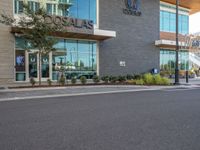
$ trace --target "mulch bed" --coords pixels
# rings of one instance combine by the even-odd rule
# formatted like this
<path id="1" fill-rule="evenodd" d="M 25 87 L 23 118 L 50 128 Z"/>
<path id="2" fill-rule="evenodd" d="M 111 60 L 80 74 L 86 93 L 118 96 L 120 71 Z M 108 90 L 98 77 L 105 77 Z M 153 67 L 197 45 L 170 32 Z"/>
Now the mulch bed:
<path id="1" fill-rule="evenodd" d="M 28 85 L 26 86 L 22 86 L 8 87 L 10 89 L 15 89 L 30 88 L 45 88 L 60 87 L 69 87 L 84 86 L 93 86 L 108 85 L 133 85 L 135 84 L 125 83 L 106 83 L 108 84 L 104 83 L 100 83 L 96 84 L 94 83 L 89 83 L 87 84 L 67 84 L 63 86 L 61 85 L 50 85 L 52 86 L 47 85 L 43 85 L 39 86 L 39 85 L 32 86 Z"/>

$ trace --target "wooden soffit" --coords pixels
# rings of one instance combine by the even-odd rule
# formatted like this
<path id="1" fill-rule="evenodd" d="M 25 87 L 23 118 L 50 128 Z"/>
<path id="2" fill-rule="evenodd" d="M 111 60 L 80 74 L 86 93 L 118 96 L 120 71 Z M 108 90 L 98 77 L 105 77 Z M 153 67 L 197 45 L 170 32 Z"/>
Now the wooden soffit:
<path id="1" fill-rule="evenodd" d="M 191 10 L 190 13 L 191 14 L 192 14 L 196 13 L 200 11 L 200 0 L 179 0 L 181 8 L 182 7 L 187 8 Z M 161 0 L 161 1 L 176 5 L 176 0 Z"/>
<path id="2" fill-rule="evenodd" d="M 84 33 L 70 32 L 57 32 L 49 34 L 52 36 L 66 38 L 79 39 L 92 40 L 101 41 L 106 40 L 111 38 L 113 37 L 101 35 L 88 34 Z M 12 27 L 11 29 L 11 33 L 16 33 L 21 34 L 21 29 L 17 27 Z"/>

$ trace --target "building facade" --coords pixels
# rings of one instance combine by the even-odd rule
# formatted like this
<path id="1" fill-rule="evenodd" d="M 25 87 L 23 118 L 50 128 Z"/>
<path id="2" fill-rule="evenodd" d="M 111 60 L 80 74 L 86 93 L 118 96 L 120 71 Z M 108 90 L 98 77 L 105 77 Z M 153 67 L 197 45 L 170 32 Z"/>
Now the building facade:
<path id="1" fill-rule="evenodd" d="M 168 3 L 162 2 L 160 4 L 160 38 L 163 40 L 172 41 L 170 42 L 175 42 L 176 24 L 176 6 Z M 160 46 L 160 69 L 164 71 L 171 71 L 175 70 L 175 48 L 173 44 L 170 44 L 166 45 Z M 189 34 L 189 18 L 190 10 L 182 7 L 180 7 L 179 12 L 179 34 L 183 36 Z M 190 66 L 189 65 L 189 51 L 180 49 L 179 56 L 180 71 L 181 70 L 188 70 Z"/>
<path id="2" fill-rule="evenodd" d="M 82 27 L 75 25 L 66 32 L 56 37 L 59 42 L 55 45 L 56 51 L 52 52 L 47 55 L 43 55 L 41 59 L 41 64 L 42 80 L 45 81 L 48 79 L 57 80 L 59 76 L 59 69 L 64 66 L 66 78 L 85 76 L 89 79 L 96 75 L 123 75 L 149 72 L 154 68 L 160 69 L 168 68 L 173 69 L 173 65 L 175 57 L 174 48 L 173 44 L 162 43 L 170 40 L 174 42 L 175 28 L 175 6 L 167 1 L 153 0 L 91 0 L 0 0 L 0 11 L 9 15 L 17 19 L 23 12 L 23 3 L 27 3 L 34 12 L 40 7 L 44 7 L 49 15 L 66 17 L 79 22 L 90 22 L 93 28 Z M 29 82 L 29 78 L 33 77 L 37 80 L 39 75 L 38 68 L 39 63 L 38 54 L 33 50 L 25 51 L 23 47 L 26 43 L 16 31 L 11 31 L 10 27 L 0 24 L 0 84 L 24 83 Z M 189 17 L 191 9 L 180 7 L 179 32 L 184 35 L 189 33 Z M 188 53 L 184 51 L 181 54 L 182 69 L 186 69 L 188 65 Z M 174 37 L 171 39 L 167 38 Z"/>

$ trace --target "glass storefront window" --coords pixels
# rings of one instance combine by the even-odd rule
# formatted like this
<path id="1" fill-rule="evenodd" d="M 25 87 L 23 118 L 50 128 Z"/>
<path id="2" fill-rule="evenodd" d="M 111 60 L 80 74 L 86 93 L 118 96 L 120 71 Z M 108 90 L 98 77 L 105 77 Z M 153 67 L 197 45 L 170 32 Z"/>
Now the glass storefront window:
<path id="1" fill-rule="evenodd" d="M 29 68 L 28 66 L 29 70 L 29 77 L 32 77 L 37 78 L 38 74 L 37 76 L 38 72 L 37 59 L 37 54 L 35 53 L 29 53 L 29 59 L 28 57 L 29 61 Z"/>
<path id="2" fill-rule="evenodd" d="M 97 56 L 96 54 L 97 46 L 95 41 L 78 40 L 60 39 L 59 39 L 57 45 L 56 43 L 54 47 L 56 50 L 52 52 L 52 58 L 51 55 L 42 55 L 41 62 L 42 79 L 43 78 L 50 78 L 50 70 L 52 70 L 52 80 L 58 80 L 62 71 L 63 71 L 67 79 L 71 79 L 71 77 L 75 77 L 79 79 L 81 76 L 85 76 L 88 79 L 92 79 L 93 76 L 97 74 Z M 24 41 L 22 38 L 16 37 L 16 73 L 16 81 L 24 81 L 26 80 L 26 76 L 31 77 L 38 78 L 38 55 L 37 51 L 33 50 L 34 51 L 25 51 L 23 48 Z M 27 59 L 27 64 L 25 62 L 26 58 Z M 26 57 L 25 53 L 27 54 L 27 58 Z M 52 62 L 49 61 L 52 60 Z"/>
<path id="3" fill-rule="evenodd" d="M 41 65 L 42 71 L 42 78 L 49 78 L 49 55 L 42 55 L 41 60 L 41 64 L 42 66 Z"/>
<path id="4" fill-rule="evenodd" d="M 160 51 L 160 67 L 161 71 L 171 71 L 175 70 L 175 51 L 172 50 L 162 49 Z M 180 70 L 188 70 L 189 66 L 189 52 L 185 51 L 180 51 L 179 54 L 179 66 Z"/>
<path id="5" fill-rule="evenodd" d="M 176 30 L 176 14 L 172 12 L 169 12 L 161 10 L 160 13 L 160 31 L 170 32 L 174 32 L 175 34 Z M 189 16 L 180 14 L 179 17 L 179 33 L 184 34 L 188 34 L 189 32 Z"/>
<path id="6" fill-rule="evenodd" d="M 18 14 L 23 13 L 23 0 L 15 0 L 14 2 L 15 8 L 14 6 L 15 10 L 15 14 Z"/>
<path id="7" fill-rule="evenodd" d="M 46 6 L 47 13 L 50 15 L 55 15 L 56 13 L 56 4 L 47 3 Z"/>
<path id="8" fill-rule="evenodd" d="M 18 49 L 24 49 L 25 47 L 25 40 L 23 38 L 17 37 L 15 39 L 15 47 Z"/>
<path id="9" fill-rule="evenodd" d="M 27 49 L 32 49 L 33 47 L 28 41 L 20 37 L 15 37 L 15 47 L 18 49 L 24 50 Z"/>
<path id="10" fill-rule="evenodd" d="M 69 17 L 82 19 L 91 20 L 95 23 L 96 23 L 96 19 L 97 11 L 96 6 L 97 8 L 96 0 L 64 0 L 52 1 L 48 1 L 45 3 L 34 2 L 36 1 L 34 0 L 25 0 L 24 2 L 27 2 L 30 8 L 34 11 L 38 10 L 38 9 L 40 6 L 46 8 L 47 13 L 50 15 L 54 15 L 67 16 Z M 15 14 L 23 13 L 23 0 L 15 0 Z"/>
<path id="11" fill-rule="evenodd" d="M 52 64 L 53 68 L 53 72 L 52 77 L 53 75 L 53 80 L 57 80 L 59 76 L 59 73 L 63 68 L 67 79 L 68 78 L 69 79 L 72 77 L 81 78 L 79 77 L 84 76 L 89 79 L 91 79 L 95 74 L 96 76 L 96 64 L 97 66 L 96 59 L 96 42 L 89 41 L 71 40 L 60 40 L 60 41 L 56 46 L 57 48 L 64 47 L 66 47 L 65 48 L 64 52 L 62 48 L 62 50 L 58 49 L 54 52 L 53 53 L 52 60 L 53 60 Z"/>
<path id="12" fill-rule="evenodd" d="M 25 59 L 25 51 L 23 50 L 16 50 L 15 63 L 16 77 L 16 81 L 25 81 L 26 79 L 25 74 L 26 76 L 25 71 L 25 66 L 26 68 Z"/>
<path id="13" fill-rule="evenodd" d="M 74 0 L 73 3 L 73 4 L 69 9 L 69 16 L 81 19 L 93 20 L 94 23 L 96 23 L 96 0 Z"/>
<path id="14" fill-rule="evenodd" d="M 31 10 L 33 11 L 37 11 L 39 9 L 40 5 L 40 3 L 33 1 L 28 1 L 28 5 Z"/>

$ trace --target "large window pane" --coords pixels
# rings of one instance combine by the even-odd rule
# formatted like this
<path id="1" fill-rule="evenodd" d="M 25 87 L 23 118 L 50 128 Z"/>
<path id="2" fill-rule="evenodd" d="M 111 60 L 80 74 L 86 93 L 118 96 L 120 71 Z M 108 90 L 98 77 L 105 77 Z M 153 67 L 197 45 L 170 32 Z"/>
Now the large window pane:
<path id="1" fill-rule="evenodd" d="M 67 16 L 75 18 L 91 20 L 95 23 L 96 23 L 96 14 L 97 16 L 96 7 L 96 0 L 70 0 L 72 1 L 61 0 L 55 1 L 51 0 L 46 3 L 44 3 L 46 6 L 47 13 L 51 15 L 56 15 Z M 17 14 L 23 12 L 23 1 L 21 0 L 16 0 L 14 1 L 15 5 L 15 13 Z M 31 10 L 36 11 L 39 9 L 40 5 L 40 3 L 36 2 L 33 0 L 28 0 L 28 4 Z"/>
<path id="2" fill-rule="evenodd" d="M 26 76 L 25 69 L 26 66 L 25 61 L 26 63 L 25 58 L 25 51 L 23 50 L 16 50 L 15 63 L 16 78 L 16 81 L 24 81 L 26 80 Z"/>
<path id="3" fill-rule="evenodd" d="M 85 1 L 81 0 L 78 0 L 78 18 L 83 19 L 90 19 L 90 11 L 89 8 L 90 10 L 89 4 L 90 6 L 89 0 L 83 0 Z"/>
<path id="4" fill-rule="evenodd" d="M 60 40 L 60 42 L 55 46 L 57 50 L 54 52 L 53 53 L 53 79 L 56 80 L 58 79 L 59 75 L 59 71 L 61 67 L 64 68 L 65 76 L 69 79 L 74 76 L 74 77 L 79 78 L 82 76 L 87 76 L 85 77 L 89 79 L 92 78 L 96 73 L 96 67 L 96 42 L 87 41 L 75 40 Z M 64 44 L 66 48 L 66 49 L 61 51 L 60 48 L 61 46 L 62 48 Z"/>
<path id="5" fill-rule="evenodd" d="M 49 55 L 45 55 L 43 54 L 41 58 L 41 64 L 42 74 L 42 78 L 49 78 Z"/>
<path id="6" fill-rule="evenodd" d="M 95 24 L 96 22 L 96 15 L 97 17 L 96 8 L 97 3 L 96 5 L 96 0 L 90 0 L 90 18 L 89 19 L 94 21 Z"/>
<path id="7" fill-rule="evenodd" d="M 160 69 L 163 71 L 174 71 L 175 69 L 175 51 L 172 50 L 162 49 L 160 51 Z M 181 51 L 180 50 L 179 55 L 180 65 L 179 63 L 180 70 L 187 70 L 189 67 L 189 52 L 185 51 Z"/>
<path id="8" fill-rule="evenodd" d="M 47 3 L 46 6 L 47 13 L 50 15 L 52 15 L 56 14 L 56 4 Z"/>
<path id="9" fill-rule="evenodd" d="M 172 12 L 169 12 L 161 10 L 160 13 L 160 31 L 170 32 L 174 32 L 175 34 L 176 30 L 176 14 Z M 179 33 L 186 34 L 190 33 L 189 32 L 189 16 L 185 15 L 181 15 L 183 14 L 179 15 Z"/>
<path id="10" fill-rule="evenodd" d="M 93 20 L 94 23 L 96 23 L 96 0 L 74 0 L 73 3 L 73 5 L 69 7 L 69 16 L 71 17 L 78 18 L 82 19 Z"/>
<path id="11" fill-rule="evenodd" d="M 35 53 L 29 53 L 29 77 L 32 77 L 37 78 L 38 69 L 37 64 L 37 54 Z"/>

